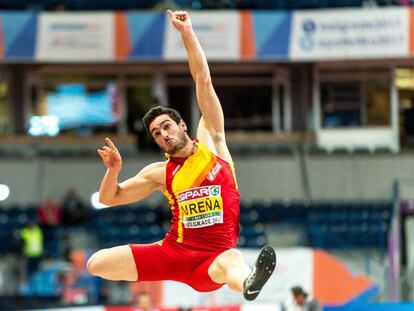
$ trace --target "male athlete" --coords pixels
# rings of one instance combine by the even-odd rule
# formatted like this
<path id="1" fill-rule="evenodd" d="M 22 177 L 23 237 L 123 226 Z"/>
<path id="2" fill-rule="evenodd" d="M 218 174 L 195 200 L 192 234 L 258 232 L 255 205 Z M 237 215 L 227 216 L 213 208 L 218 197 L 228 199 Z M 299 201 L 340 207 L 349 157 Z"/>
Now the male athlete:
<path id="1" fill-rule="evenodd" d="M 190 71 L 196 85 L 196 95 L 202 115 L 197 132 L 197 138 L 194 142 L 188 137 L 186 125 L 177 111 L 163 107 L 153 107 L 143 118 L 144 125 L 160 148 L 167 153 L 167 161 L 154 163 L 145 167 L 136 176 L 118 184 L 118 177 L 122 164 L 121 156 L 112 141 L 108 137 L 106 141 L 107 145 L 97 151 L 107 169 L 99 190 L 101 202 L 110 206 L 128 204 L 143 199 L 157 189 L 166 195 L 170 201 L 172 213 L 171 228 L 163 240 L 152 244 L 124 245 L 98 251 L 88 260 L 87 267 L 91 274 L 110 280 L 140 281 L 173 280 L 186 283 L 198 291 L 205 292 L 216 290 L 226 284 L 232 289 L 243 293 L 245 299 L 252 300 L 256 298 L 274 270 L 276 263 L 276 257 L 273 248 L 266 246 L 261 250 L 253 271 L 248 267 L 239 251 L 235 249 L 239 232 L 239 193 L 237 187 L 232 159 L 226 144 L 224 129 L 224 119 L 221 106 L 212 84 L 208 65 L 204 53 L 194 32 L 188 13 L 181 11 L 176 12 L 166 11 L 172 24 L 180 33 L 187 52 Z"/>

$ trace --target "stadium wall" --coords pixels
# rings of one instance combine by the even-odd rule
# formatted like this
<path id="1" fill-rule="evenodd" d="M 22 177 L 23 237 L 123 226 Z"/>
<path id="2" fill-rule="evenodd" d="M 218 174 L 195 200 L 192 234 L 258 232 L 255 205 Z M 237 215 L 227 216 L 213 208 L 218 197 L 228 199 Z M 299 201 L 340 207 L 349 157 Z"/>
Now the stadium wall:
<path id="1" fill-rule="evenodd" d="M 394 180 L 408 178 L 414 175 L 414 158 L 408 153 L 398 155 L 385 155 L 365 156 L 361 155 L 311 156 L 306 157 L 304 170 L 309 181 L 310 189 L 310 199 L 317 201 L 322 200 L 392 200 L 392 184 Z M 75 187 L 85 200 L 89 200 L 91 194 L 99 189 L 100 182 L 105 170 L 99 159 L 36 159 L 28 160 L 1 160 L 0 165 L 0 182 L 9 185 L 11 192 L 9 199 L 2 204 L 17 204 L 35 203 L 52 196 L 59 200 L 70 187 Z M 258 155 L 254 157 L 235 157 L 236 167 L 239 187 L 241 191 L 242 200 L 303 200 L 308 199 L 305 195 L 305 186 L 298 156 L 262 156 Z M 135 175 L 142 168 L 149 163 L 163 159 L 159 157 L 142 157 L 138 159 L 124 158 L 124 164 L 120 179 L 123 180 Z M 148 202 L 155 203 L 160 201 L 160 196 L 152 196 Z"/>

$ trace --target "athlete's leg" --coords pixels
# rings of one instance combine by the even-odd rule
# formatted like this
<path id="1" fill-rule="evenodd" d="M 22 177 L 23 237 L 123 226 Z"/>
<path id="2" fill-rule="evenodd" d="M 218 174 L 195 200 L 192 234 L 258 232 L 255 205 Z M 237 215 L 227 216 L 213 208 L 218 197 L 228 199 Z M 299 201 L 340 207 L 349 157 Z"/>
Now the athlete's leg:
<path id="1" fill-rule="evenodd" d="M 246 300 L 253 300 L 257 297 L 265 283 L 266 283 L 272 274 L 276 266 L 276 257 L 274 249 L 269 246 L 265 246 L 260 252 L 255 264 L 254 270 L 252 272 L 243 259 L 240 251 L 234 249 L 230 249 L 220 254 L 213 262 L 208 269 L 208 273 L 210 277 L 214 282 L 223 284 L 224 282 L 232 289 L 236 291 L 242 292 Z"/>
<path id="2" fill-rule="evenodd" d="M 208 269 L 208 273 L 211 279 L 215 282 L 221 284 L 227 284 L 232 290 L 241 292 L 243 289 L 243 284 L 245 280 L 252 272 L 248 265 L 245 262 L 240 251 L 236 249 L 229 249 L 217 256 Z"/>
<path id="3" fill-rule="evenodd" d="M 136 281 L 138 277 L 138 274 L 133 255 L 129 245 L 119 246 L 100 250 L 92 255 L 87 262 L 87 268 L 90 274 L 101 277 L 108 280 L 117 281 Z"/>
<path id="4" fill-rule="evenodd" d="M 271 276 L 276 266 L 276 256 L 275 252 L 273 248 L 269 246 L 264 246 L 261 250 L 256 260 L 255 266 L 253 272 L 248 276 L 244 282 L 243 287 L 243 295 L 246 300 L 254 300 L 259 294 L 265 284 Z"/>

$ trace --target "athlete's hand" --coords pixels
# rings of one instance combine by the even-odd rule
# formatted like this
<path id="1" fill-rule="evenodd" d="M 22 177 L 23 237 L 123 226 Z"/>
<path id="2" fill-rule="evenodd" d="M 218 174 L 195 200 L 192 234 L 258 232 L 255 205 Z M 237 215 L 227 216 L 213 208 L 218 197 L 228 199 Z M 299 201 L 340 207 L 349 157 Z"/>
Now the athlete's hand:
<path id="1" fill-rule="evenodd" d="M 122 164 L 122 158 L 118 150 L 112 141 L 108 138 L 105 139 L 107 146 L 103 146 L 102 149 L 98 149 L 97 151 L 102 160 L 104 164 L 108 169 L 113 170 L 118 172 L 121 170 Z"/>
<path id="2" fill-rule="evenodd" d="M 178 11 L 172 12 L 171 10 L 167 10 L 167 13 L 171 22 L 176 29 L 182 33 L 192 30 L 192 26 L 190 18 L 187 12 L 185 11 Z"/>

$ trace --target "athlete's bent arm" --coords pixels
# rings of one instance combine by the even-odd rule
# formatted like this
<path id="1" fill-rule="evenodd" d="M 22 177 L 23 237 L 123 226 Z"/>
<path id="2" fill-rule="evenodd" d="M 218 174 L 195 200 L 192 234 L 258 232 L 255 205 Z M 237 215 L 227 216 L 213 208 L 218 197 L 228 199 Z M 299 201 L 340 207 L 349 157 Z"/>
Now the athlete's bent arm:
<path id="1" fill-rule="evenodd" d="M 118 183 L 118 177 L 122 167 L 122 159 L 119 152 L 111 140 L 107 137 L 106 141 L 108 145 L 98 150 L 98 153 L 107 168 L 107 170 L 102 180 L 99 191 L 99 199 L 101 203 L 112 206 L 132 203 L 143 199 L 156 190 L 163 191 L 163 176 L 165 176 L 165 162 L 158 162 L 150 164 L 144 168 L 135 176 L 120 183 Z"/>

